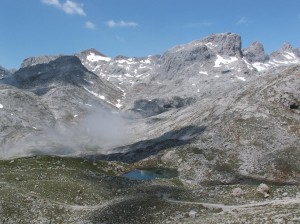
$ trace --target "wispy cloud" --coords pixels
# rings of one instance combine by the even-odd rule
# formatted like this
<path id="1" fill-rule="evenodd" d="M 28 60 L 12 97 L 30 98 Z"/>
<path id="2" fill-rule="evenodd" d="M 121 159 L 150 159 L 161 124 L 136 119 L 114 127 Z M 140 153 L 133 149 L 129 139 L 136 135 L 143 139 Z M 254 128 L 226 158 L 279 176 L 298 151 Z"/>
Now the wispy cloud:
<path id="1" fill-rule="evenodd" d="M 93 30 L 96 29 L 96 25 L 93 23 L 89 21 L 88 20 L 85 24 L 85 28 Z"/>
<path id="2" fill-rule="evenodd" d="M 86 16 L 86 14 L 84 10 L 83 9 L 83 4 L 81 3 L 77 3 L 73 1 L 69 0 L 67 0 L 63 3 L 60 2 L 60 0 L 41 0 L 41 2 L 47 5 L 50 5 L 55 7 L 59 9 L 64 11 L 65 13 L 70 14 L 76 14 L 82 16 Z"/>
<path id="3" fill-rule="evenodd" d="M 186 25 L 186 27 L 191 28 L 207 27 L 209 27 L 213 25 L 213 23 L 209 22 L 199 22 L 195 23 L 191 23 Z"/>
<path id="4" fill-rule="evenodd" d="M 136 27 L 139 25 L 135 22 L 126 22 L 122 20 L 118 22 L 117 22 L 113 20 L 110 20 L 106 22 L 106 25 L 111 28 L 120 27 Z"/>
<path id="5" fill-rule="evenodd" d="M 247 25 L 253 22 L 254 21 L 249 20 L 245 17 L 243 17 L 239 19 L 236 24 L 239 25 Z"/>
<path id="6" fill-rule="evenodd" d="M 43 3 L 50 5 L 59 6 L 60 5 L 59 0 L 42 0 L 42 4 Z"/>

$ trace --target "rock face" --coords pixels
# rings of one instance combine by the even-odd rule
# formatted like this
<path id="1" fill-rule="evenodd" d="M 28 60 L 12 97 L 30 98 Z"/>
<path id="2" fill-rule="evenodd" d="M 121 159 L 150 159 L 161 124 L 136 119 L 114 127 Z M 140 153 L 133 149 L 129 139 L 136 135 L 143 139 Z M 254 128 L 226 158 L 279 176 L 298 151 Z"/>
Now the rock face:
<path id="1" fill-rule="evenodd" d="M 274 52 L 270 55 L 271 59 L 278 61 L 282 63 L 283 63 L 287 60 L 292 60 L 297 61 L 297 55 L 296 55 L 294 50 L 290 43 L 284 43 L 282 47 L 278 50 Z"/>
<path id="2" fill-rule="evenodd" d="M 214 34 L 207 37 L 202 40 L 204 44 L 210 44 L 215 45 L 215 50 L 218 54 L 223 55 L 229 56 L 242 57 L 241 42 L 241 38 L 239 35 L 231 33 L 226 33 L 222 34 Z"/>
<path id="3" fill-rule="evenodd" d="M 243 54 L 246 59 L 251 63 L 257 62 L 261 62 L 263 63 L 269 60 L 269 56 L 265 53 L 263 45 L 259 42 L 253 42 L 249 47 L 243 50 Z"/>
<path id="4" fill-rule="evenodd" d="M 275 68 L 292 65 L 299 64 L 300 60 L 299 55 L 300 57 L 299 52 L 297 49 L 293 49 L 291 45 L 289 43 L 285 43 L 280 49 L 274 52 L 269 56 L 265 54 L 262 45 L 257 42 L 255 42 L 248 48 L 244 50 L 244 54 L 247 59 L 252 65 L 254 67 L 259 71 L 263 71 Z"/>
<path id="5" fill-rule="evenodd" d="M 21 68 L 25 68 L 26 67 L 35 65 L 40 64 L 46 64 L 58 58 L 60 56 L 56 56 L 55 55 L 51 56 L 44 56 L 34 57 L 30 57 L 26 59 L 25 58 L 21 65 Z"/>
<path id="6" fill-rule="evenodd" d="M 15 72 L 13 71 L 15 70 L 10 70 L 3 68 L 5 67 L 0 66 L 0 80 L 5 78 Z"/>
<path id="7" fill-rule="evenodd" d="M 169 50 L 162 56 L 161 61 L 161 67 L 159 73 L 167 74 L 165 78 L 169 79 L 173 79 L 177 75 L 191 76 L 199 73 L 199 68 L 203 67 L 210 70 L 217 67 L 221 67 L 224 65 L 229 64 L 237 60 L 242 57 L 241 46 L 241 38 L 239 35 L 228 33 L 223 34 L 214 34 L 205 38 L 201 40 L 193 41 L 193 42 L 175 47 Z"/>
<path id="8" fill-rule="evenodd" d="M 176 47 L 167 51 L 162 57 L 161 60 L 162 60 L 161 67 L 161 73 L 166 74 L 168 79 L 172 79 L 178 72 L 183 73 L 188 72 L 187 70 L 192 67 L 201 63 L 206 63 L 204 62 L 208 61 L 215 56 L 211 50 L 205 45 L 196 46 L 193 44 L 188 44 L 190 45 Z"/>
<path id="9" fill-rule="evenodd" d="M 294 52 L 299 58 L 300 56 L 300 48 L 296 48 L 295 50 L 294 48 Z"/>
<path id="10" fill-rule="evenodd" d="M 62 56 L 52 61 L 22 68 L 13 74 L 1 80 L 2 85 L 1 106 L 1 120 L 2 136 L 0 136 L 0 144 L 3 149 L 1 155 L 6 151 L 6 148 L 13 148 L 12 143 L 22 144 L 23 150 L 25 154 L 34 150 L 40 151 L 39 147 L 46 149 L 57 145 L 56 147 L 64 147 L 63 151 L 69 146 L 75 148 L 77 144 L 72 144 L 78 140 L 87 142 L 88 136 L 83 136 L 91 130 L 96 131 L 101 130 L 94 127 L 103 119 L 93 115 L 95 120 L 91 125 L 87 131 L 82 130 L 87 127 L 85 123 L 79 127 L 73 130 L 76 134 L 76 129 L 80 128 L 80 133 L 74 135 L 80 135 L 75 138 L 69 126 L 80 122 L 79 118 L 84 119 L 87 115 L 96 111 L 102 111 L 103 115 L 110 119 L 108 114 L 116 110 L 120 106 L 119 102 L 122 97 L 122 92 L 112 84 L 102 79 L 85 68 L 77 57 L 73 56 Z M 5 153 L 6 156 L 13 155 L 14 149 L 10 153 Z M 57 138 L 58 135 L 65 136 L 63 141 L 62 137 Z M 89 135 L 100 137 L 92 133 Z M 83 122 L 89 123 L 91 121 L 87 120 Z M 26 142 L 26 138 L 32 139 Z M 107 125 L 111 124 L 109 120 Z M 35 138 L 32 136 L 40 136 Z"/>
<path id="11" fill-rule="evenodd" d="M 141 115 L 143 116 L 141 117 L 148 117 L 162 113 L 172 109 L 185 107 L 194 103 L 195 103 L 195 99 L 191 98 L 184 99 L 179 97 L 174 97 L 170 99 L 162 99 L 142 100 L 138 100 L 134 102 L 134 107 L 132 110 L 137 113 Z"/>
<path id="12" fill-rule="evenodd" d="M 5 145 L 16 142 L 25 137 L 31 136 L 33 134 L 38 130 L 40 130 L 47 126 L 50 127 L 54 126 L 55 122 L 55 118 L 51 112 L 39 97 L 32 93 L 21 90 L 8 85 L 0 85 L 0 102 L 1 106 L 0 113 L 1 118 L 0 121 L 1 133 L 0 137 L 1 151 L 1 157 L 3 157 L 3 154 L 12 155 L 17 152 L 6 151 L 4 148 Z M 20 153 L 21 156 L 25 154 Z"/>
<path id="13" fill-rule="evenodd" d="M 89 70 L 96 74 L 103 79 L 107 80 L 113 84 L 125 94 L 136 84 L 141 83 L 145 80 L 149 79 L 152 75 L 159 62 L 158 63 L 159 56 L 151 56 L 140 58 L 132 57 L 134 58 L 123 56 L 118 56 L 114 58 L 110 58 L 99 52 L 94 49 L 90 49 L 85 51 L 75 54 L 81 61 L 84 66 Z"/>
<path id="14" fill-rule="evenodd" d="M 46 93 L 52 88 L 58 86 L 64 85 L 78 87 L 101 99 L 106 100 L 114 105 L 118 103 L 117 99 L 122 97 L 122 93 L 118 90 L 110 83 L 106 81 L 101 79 L 93 73 L 89 71 L 83 66 L 78 58 L 74 56 L 62 56 L 46 64 L 40 64 L 33 66 L 22 68 L 13 75 L 12 79 L 12 83 L 19 88 L 26 89 L 30 90 L 34 92 L 38 95 L 42 95 Z"/>

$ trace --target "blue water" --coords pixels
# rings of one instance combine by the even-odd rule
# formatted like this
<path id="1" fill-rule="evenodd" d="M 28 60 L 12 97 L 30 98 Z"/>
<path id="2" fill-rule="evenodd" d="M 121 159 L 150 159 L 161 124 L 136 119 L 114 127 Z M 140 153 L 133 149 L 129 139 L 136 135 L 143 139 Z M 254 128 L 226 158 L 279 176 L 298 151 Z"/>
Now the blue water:
<path id="1" fill-rule="evenodd" d="M 158 178 L 162 179 L 163 178 L 170 178 L 177 177 L 178 175 L 177 171 L 175 170 L 159 168 L 153 168 L 151 169 L 146 169 L 140 170 L 136 169 L 122 175 L 124 177 L 126 177 L 130 179 L 141 180 L 149 180 Z"/>

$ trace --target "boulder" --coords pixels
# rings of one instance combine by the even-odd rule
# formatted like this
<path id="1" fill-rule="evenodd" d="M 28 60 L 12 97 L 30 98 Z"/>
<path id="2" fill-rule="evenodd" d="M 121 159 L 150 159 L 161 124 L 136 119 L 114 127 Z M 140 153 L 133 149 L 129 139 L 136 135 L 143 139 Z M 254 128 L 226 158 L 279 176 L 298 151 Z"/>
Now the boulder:
<path id="1" fill-rule="evenodd" d="M 266 184 L 262 183 L 257 187 L 256 191 L 260 193 L 264 194 L 264 197 L 269 197 L 270 191 L 269 185 L 268 187 Z"/>
<path id="2" fill-rule="evenodd" d="M 234 188 L 232 191 L 232 195 L 235 197 L 240 197 L 244 195 L 244 191 L 240 188 Z"/>

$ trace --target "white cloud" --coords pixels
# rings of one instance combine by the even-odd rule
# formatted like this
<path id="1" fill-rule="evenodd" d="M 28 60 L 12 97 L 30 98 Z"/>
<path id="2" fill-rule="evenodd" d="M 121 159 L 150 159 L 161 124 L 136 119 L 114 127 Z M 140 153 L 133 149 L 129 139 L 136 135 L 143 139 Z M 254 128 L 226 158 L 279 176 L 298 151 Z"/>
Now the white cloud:
<path id="1" fill-rule="evenodd" d="M 96 29 L 96 25 L 93 23 L 89 21 L 88 20 L 85 24 L 85 28 L 93 30 Z"/>
<path id="2" fill-rule="evenodd" d="M 114 20 L 110 20 L 106 22 L 106 25 L 111 28 L 120 27 L 137 27 L 138 25 L 137 23 L 133 22 L 126 22 L 122 20 L 118 22 L 115 22 Z"/>
<path id="3" fill-rule="evenodd" d="M 59 6 L 60 5 L 59 0 L 42 0 L 42 4 L 43 3 L 50 5 Z"/>
<path id="4" fill-rule="evenodd" d="M 73 1 L 69 0 L 67 0 L 63 3 L 60 2 L 60 0 L 41 0 L 41 2 L 45 4 L 54 6 L 64 11 L 65 13 L 70 14 L 75 14 L 83 16 L 86 16 L 86 14 L 83 9 L 83 4 L 81 3 L 77 3 Z"/>
<path id="5" fill-rule="evenodd" d="M 246 25 L 252 23 L 252 21 L 247 19 L 246 17 L 243 17 L 235 24 L 240 25 L 244 25 L 242 24 Z"/>
<path id="6" fill-rule="evenodd" d="M 190 28 L 203 27 L 209 27 L 213 25 L 213 23 L 209 22 L 200 22 L 196 23 L 192 23 L 187 25 L 186 26 Z"/>
<path id="7" fill-rule="evenodd" d="M 83 7 L 83 4 L 76 3 L 71 1 L 72 0 L 67 0 L 63 5 L 63 9 L 66 13 L 71 14 L 77 14 L 79 15 L 84 16 L 86 15 L 82 7 Z"/>

